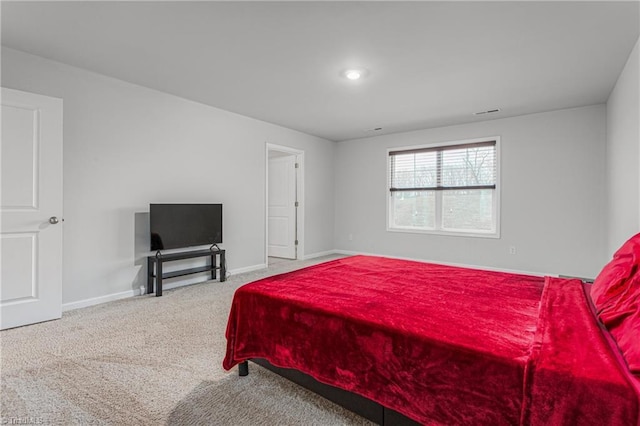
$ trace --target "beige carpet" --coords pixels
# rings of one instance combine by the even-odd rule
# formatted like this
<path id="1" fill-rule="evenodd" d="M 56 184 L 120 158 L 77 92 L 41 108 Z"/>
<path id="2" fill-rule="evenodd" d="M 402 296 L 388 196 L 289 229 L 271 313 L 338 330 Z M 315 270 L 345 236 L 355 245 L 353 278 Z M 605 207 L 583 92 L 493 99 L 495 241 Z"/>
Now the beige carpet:
<path id="1" fill-rule="evenodd" d="M 265 276 L 328 260 L 322 258 L 311 261 L 284 262 L 270 266 L 268 270 L 233 276 L 224 283 L 210 282 L 165 291 L 162 297 L 140 296 L 65 313 L 62 319 L 0 332 L 1 366 L 1 424 L 125 425 L 362 425 L 371 423 L 254 364 L 248 377 L 238 377 L 236 368 L 227 373 L 221 367 L 226 345 L 224 334 L 228 312 L 234 291 L 241 285 Z"/>

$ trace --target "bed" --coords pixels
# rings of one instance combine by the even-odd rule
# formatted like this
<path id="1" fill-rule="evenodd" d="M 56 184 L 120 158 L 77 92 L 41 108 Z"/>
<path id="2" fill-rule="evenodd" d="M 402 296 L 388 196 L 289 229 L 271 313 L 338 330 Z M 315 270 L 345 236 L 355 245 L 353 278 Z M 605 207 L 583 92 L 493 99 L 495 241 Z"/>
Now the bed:
<path id="1" fill-rule="evenodd" d="M 456 267 L 371 256 L 351 256 L 257 281 L 239 288 L 234 295 L 226 333 L 228 345 L 223 367 L 228 370 L 238 364 L 246 374 L 246 360 L 253 360 L 281 372 L 288 372 L 376 404 L 389 412 L 374 420 L 381 424 L 392 415 L 418 424 L 531 425 L 587 424 L 640 425 L 640 383 L 633 362 L 626 358 L 620 336 L 606 329 L 601 316 L 603 302 L 622 304 L 629 313 L 638 302 L 620 302 L 621 275 L 633 278 L 637 268 L 609 267 L 606 285 L 596 279 L 597 303 L 593 304 L 590 288 L 579 280 L 524 275 Z M 626 339 L 633 353 L 640 333 Z M 640 259 L 640 233 L 632 248 Z M 635 333 L 635 324 L 621 331 Z M 620 316 L 612 315 L 616 324 L 621 322 Z"/>

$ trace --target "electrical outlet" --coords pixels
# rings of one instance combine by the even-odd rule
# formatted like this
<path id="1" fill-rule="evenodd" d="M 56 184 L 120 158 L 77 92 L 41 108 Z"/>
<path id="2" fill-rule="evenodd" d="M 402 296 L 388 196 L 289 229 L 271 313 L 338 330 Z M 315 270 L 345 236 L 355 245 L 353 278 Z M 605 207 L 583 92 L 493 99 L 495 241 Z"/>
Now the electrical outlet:
<path id="1" fill-rule="evenodd" d="M 510 246 L 509 249 L 509 254 L 512 255 L 516 255 L 517 251 L 516 252 L 516 247 L 514 246 Z"/>
<path id="2" fill-rule="evenodd" d="M 348 237 L 348 241 L 353 241 L 353 234 L 349 234 Z"/>

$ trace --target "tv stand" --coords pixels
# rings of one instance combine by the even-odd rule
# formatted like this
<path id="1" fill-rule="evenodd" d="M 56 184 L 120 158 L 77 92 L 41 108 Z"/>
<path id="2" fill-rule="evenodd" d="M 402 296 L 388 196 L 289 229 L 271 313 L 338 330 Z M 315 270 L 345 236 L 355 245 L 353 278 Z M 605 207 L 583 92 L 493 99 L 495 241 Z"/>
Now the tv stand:
<path id="1" fill-rule="evenodd" d="M 226 281 L 226 273 L 225 250 L 213 248 L 210 249 L 180 252 L 165 254 L 159 252 L 147 258 L 148 273 L 147 294 L 153 293 L 154 289 L 154 277 L 156 282 L 155 291 L 156 296 L 162 296 L 162 283 L 164 279 L 211 271 L 211 279 L 215 281 L 218 268 L 220 271 L 220 282 Z M 200 257 L 210 257 L 210 262 L 206 266 L 167 272 L 163 272 L 163 264 L 168 262 Z"/>

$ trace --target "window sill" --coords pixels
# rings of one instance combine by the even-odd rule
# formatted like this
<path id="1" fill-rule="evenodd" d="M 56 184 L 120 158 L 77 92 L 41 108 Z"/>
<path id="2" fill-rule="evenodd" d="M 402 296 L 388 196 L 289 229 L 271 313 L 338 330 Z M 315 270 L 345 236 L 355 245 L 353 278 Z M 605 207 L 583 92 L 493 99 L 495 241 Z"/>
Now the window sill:
<path id="1" fill-rule="evenodd" d="M 491 232 L 479 232 L 457 231 L 434 230 L 430 230 L 414 228 L 395 228 L 387 227 L 388 232 L 408 233 L 415 234 L 425 234 L 445 236 L 460 237 L 484 238 L 495 239 L 499 239 L 500 235 L 499 231 Z"/>

